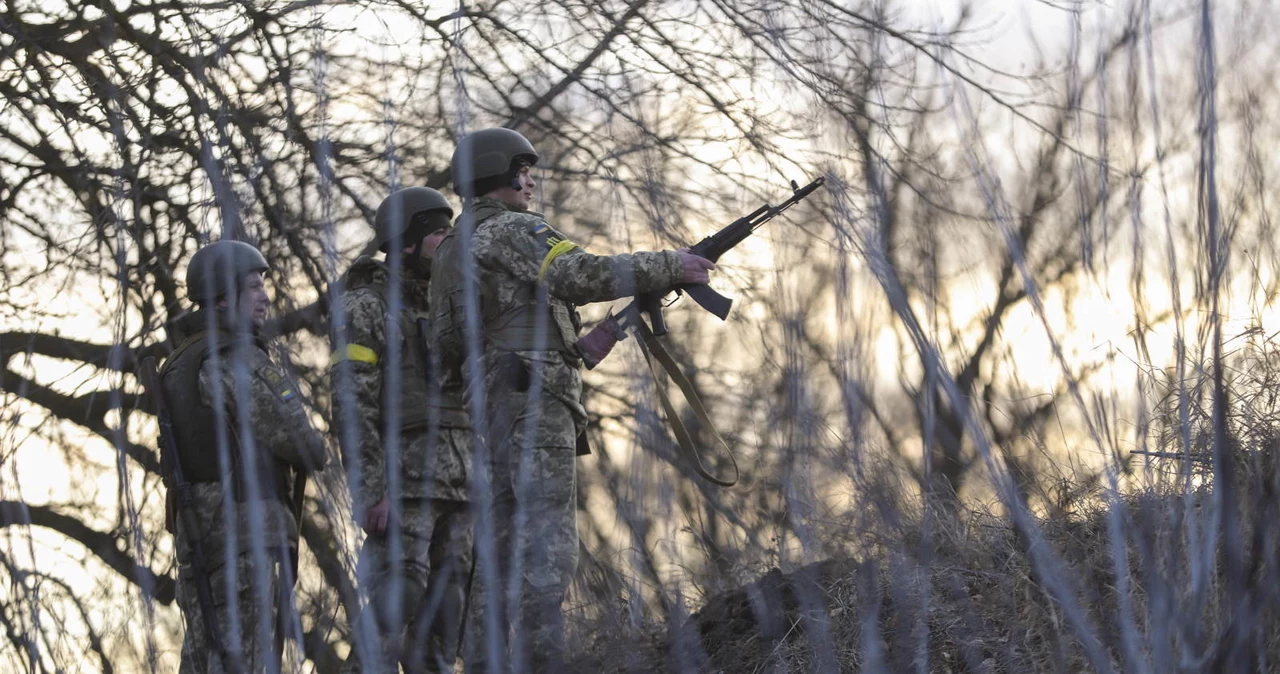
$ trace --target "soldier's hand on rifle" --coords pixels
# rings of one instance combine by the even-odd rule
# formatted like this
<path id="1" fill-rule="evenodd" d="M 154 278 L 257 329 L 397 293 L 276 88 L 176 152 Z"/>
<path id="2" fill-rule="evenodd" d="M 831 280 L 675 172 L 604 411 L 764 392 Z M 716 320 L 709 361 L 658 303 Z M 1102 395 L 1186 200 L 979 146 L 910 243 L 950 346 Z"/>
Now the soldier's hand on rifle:
<path id="1" fill-rule="evenodd" d="M 705 284 L 709 282 L 709 272 L 717 267 L 712 261 L 694 254 L 687 248 L 681 248 L 676 251 L 680 257 L 683 268 L 683 275 L 680 281 L 685 284 Z"/>
<path id="2" fill-rule="evenodd" d="M 376 504 L 367 510 L 365 517 L 365 521 L 362 527 L 368 535 L 380 535 L 386 532 L 390 518 L 390 502 L 388 497 L 385 497 Z"/>
<path id="3" fill-rule="evenodd" d="M 612 314 L 610 314 L 589 332 L 577 341 L 577 346 L 583 357 L 584 364 L 590 369 L 606 358 L 618 341 L 625 339 L 626 333 Z"/>

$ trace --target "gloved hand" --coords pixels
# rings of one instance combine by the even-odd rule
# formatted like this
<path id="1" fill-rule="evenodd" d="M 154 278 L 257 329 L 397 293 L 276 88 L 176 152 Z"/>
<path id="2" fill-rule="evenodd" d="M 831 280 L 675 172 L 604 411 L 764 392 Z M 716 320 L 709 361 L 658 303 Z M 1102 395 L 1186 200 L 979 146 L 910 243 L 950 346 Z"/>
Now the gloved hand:
<path id="1" fill-rule="evenodd" d="M 584 364 L 588 369 L 592 369 L 610 353 L 618 341 L 625 339 L 626 333 L 619 324 L 616 318 L 610 314 L 577 342 L 578 349 L 582 355 Z"/>
<path id="2" fill-rule="evenodd" d="M 683 273 L 680 283 L 691 284 L 706 284 L 709 280 L 709 271 L 717 268 L 714 262 L 690 252 L 688 248 L 681 248 L 676 251 L 682 261 Z"/>

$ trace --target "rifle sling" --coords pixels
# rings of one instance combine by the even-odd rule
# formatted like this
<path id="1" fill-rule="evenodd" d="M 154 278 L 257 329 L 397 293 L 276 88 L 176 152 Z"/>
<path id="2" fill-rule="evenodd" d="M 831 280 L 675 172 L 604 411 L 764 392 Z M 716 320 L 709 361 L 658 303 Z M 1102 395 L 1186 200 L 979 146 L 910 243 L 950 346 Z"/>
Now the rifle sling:
<path id="1" fill-rule="evenodd" d="M 208 645 L 217 652 L 224 669 L 230 674 L 240 674 L 244 671 L 238 660 L 231 654 L 218 628 L 218 616 L 214 607 L 213 590 L 203 552 L 196 549 L 201 546 L 195 540 L 201 535 L 195 514 L 188 505 L 179 506 L 183 525 L 190 532 L 188 540 L 193 562 L 193 572 L 204 635 Z"/>
<path id="2" fill-rule="evenodd" d="M 180 519 L 186 532 L 201 619 L 205 640 L 217 653 L 225 671 L 229 674 L 241 674 L 244 670 L 230 652 L 218 628 L 217 617 L 213 602 L 213 592 L 202 542 L 203 536 L 190 500 L 190 485 L 183 474 L 173 433 L 164 390 L 156 366 L 154 357 L 148 356 L 141 361 L 142 382 L 154 401 L 154 413 L 162 430 L 158 442 L 161 453 L 168 456 L 171 474 L 167 477 L 171 483 L 166 490 L 166 503 L 172 497 L 177 510 L 172 533 L 175 538 L 175 548 L 180 544 L 177 540 L 177 523 Z"/>
<path id="3" fill-rule="evenodd" d="M 293 542 L 290 546 L 285 559 L 280 560 L 288 565 L 280 570 L 289 575 L 285 578 L 281 578 L 279 595 L 276 599 L 277 604 L 274 631 L 273 654 L 278 661 L 284 656 L 284 643 L 289 626 L 289 622 L 296 610 L 292 598 L 298 579 L 300 542 Z M 306 473 L 298 471 L 294 474 L 291 508 L 301 538 L 302 537 L 304 500 L 308 478 Z"/>
<path id="4" fill-rule="evenodd" d="M 658 395 L 669 423 L 680 447 L 681 452 L 696 474 L 714 484 L 724 487 L 735 486 L 740 476 L 739 469 L 732 451 L 716 429 L 710 416 L 701 401 L 692 383 L 685 375 L 662 343 L 643 320 L 636 320 L 636 327 L 642 352 L 654 378 Z M 706 468 L 690 431 L 685 425 L 676 411 L 663 383 L 661 375 L 663 370 L 679 389 L 701 426 L 708 430 L 714 441 L 729 459 L 733 470 L 733 479 L 727 480 L 714 476 Z"/>

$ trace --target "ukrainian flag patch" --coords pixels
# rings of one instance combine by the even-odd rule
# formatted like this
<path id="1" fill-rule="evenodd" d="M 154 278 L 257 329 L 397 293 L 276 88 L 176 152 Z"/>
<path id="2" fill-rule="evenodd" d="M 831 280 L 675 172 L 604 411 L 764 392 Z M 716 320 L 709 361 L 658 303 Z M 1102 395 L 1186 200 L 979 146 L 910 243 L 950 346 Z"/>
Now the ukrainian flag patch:
<path id="1" fill-rule="evenodd" d="M 282 374 L 271 367 L 265 366 L 259 368 L 259 372 L 268 385 L 283 401 L 287 402 L 291 400 L 295 397 L 295 390 Z"/>

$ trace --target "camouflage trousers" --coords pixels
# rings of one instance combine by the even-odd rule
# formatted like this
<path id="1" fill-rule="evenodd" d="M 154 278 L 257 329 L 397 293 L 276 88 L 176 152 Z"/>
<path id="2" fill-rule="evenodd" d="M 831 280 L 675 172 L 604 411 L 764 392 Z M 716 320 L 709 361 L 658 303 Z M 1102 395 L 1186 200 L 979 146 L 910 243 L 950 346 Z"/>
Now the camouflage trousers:
<path id="1" fill-rule="evenodd" d="M 197 584 L 194 572 L 189 564 L 180 563 L 177 585 L 177 601 L 186 623 L 180 670 L 180 674 L 223 674 L 230 671 L 238 671 L 242 674 L 259 674 L 280 672 L 282 655 L 276 650 L 277 606 L 288 604 L 291 598 L 280 591 L 292 584 L 280 582 L 279 552 L 269 551 L 266 566 L 250 552 L 243 552 L 237 557 L 235 586 L 231 591 L 232 600 L 228 601 L 229 574 L 221 558 L 206 561 L 218 567 L 208 574 L 214 614 L 214 637 L 219 644 L 210 643 L 205 624 L 206 617 L 199 602 Z"/>
<path id="2" fill-rule="evenodd" d="M 491 503 L 476 508 L 477 566 L 472 586 L 466 656 L 469 672 L 556 672 L 562 667 L 564 658 L 564 623 L 560 605 L 577 567 L 578 541 L 576 522 L 576 423 L 571 410 L 562 397 L 581 379 L 563 363 L 548 363 L 542 377 L 543 386 L 522 390 L 490 385 L 490 423 L 488 475 L 492 489 Z M 492 556 L 486 559 L 483 535 L 492 536 Z"/>
<path id="3" fill-rule="evenodd" d="M 402 500 L 395 530 L 397 536 L 379 535 L 367 537 L 360 554 L 360 578 L 367 584 L 368 612 L 356 626 L 357 637 L 361 632 L 374 636 L 375 646 L 367 651 L 353 650 L 342 671 L 349 673 L 360 672 L 396 673 L 398 662 L 407 673 L 434 672 L 453 672 L 459 646 L 472 550 L 469 503 L 461 501 L 416 498 Z"/>

